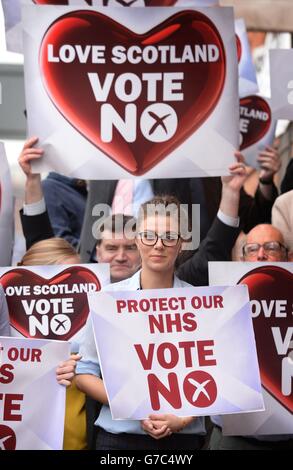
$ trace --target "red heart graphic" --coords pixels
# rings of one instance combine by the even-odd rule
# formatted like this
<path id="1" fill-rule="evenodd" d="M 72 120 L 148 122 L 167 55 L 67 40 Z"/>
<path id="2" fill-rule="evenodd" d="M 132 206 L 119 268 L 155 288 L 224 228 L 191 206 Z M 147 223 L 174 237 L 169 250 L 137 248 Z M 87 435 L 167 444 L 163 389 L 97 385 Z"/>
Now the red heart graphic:
<path id="1" fill-rule="evenodd" d="M 242 45 L 239 37 L 236 33 L 235 37 L 236 35 L 236 47 L 238 63 L 240 63 L 241 58 L 242 54 Z"/>
<path id="2" fill-rule="evenodd" d="M 0 425 L 0 434 L 1 450 L 15 450 L 16 448 L 16 435 L 13 429 L 5 425 L 1 424 Z"/>
<path id="3" fill-rule="evenodd" d="M 57 19 L 49 28 L 44 36 L 40 51 L 40 67 L 44 85 L 51 99 L 57 108 L 63 115 L 80 133 L 117 163 L 134 175 L 142 175 L 163 159 L 199 128 L 213 111 L 221 95 L 225 81 L 226 63 L 224 48 L 219 32 L 209 18 L 197 11 L 188 11 L 178 12 L 148 32 L 139 35 L 101 13 L 85 10 L 72 12 Z M 102 103 L 96 101 L 88 77 L 89 72 L 99 74 L 100 83 L 104 84 L 106 73 L 113 73 L 115 78 L 124 73 L 132 73 L 141 78 L 143 73 L 184 73 L 184 79 L 182 83 L 183 101 L 167 101 L 177 113 L 178 126 L 173 136 L 164 142 L 152 142 L 144 136 L 139 127 L 140 115 L 150 103 L 147 99 L 147 84 L 142 82 L 142 92 L 135 102 L 138 118 L 136 139 L 133 143 L 126 142 L 120 133 L 114 128 L 112 141 L 108 143 L 102 141 L 101 136 L 100 110 Z M 142 48 L 148 45 L 170 46 L 175 44 L 178 52 L 182 52 L 185 45 L 200 45 L 214 44 L 219 50 L 219 58 L 216 62 L 181 63 L 160 63 L 146 64 L 141 62 L 137 64 L 116 64 L 111 61 L 111 49 L 118 44 L 127 48 L 134 45 Z M 83 48 L 93 44 L 107 44 L 105 53 L 106 65 L 86 63 L 80 64 L 76 58 L 72 63 L 52 62 L 47 61 L 47 44 L 52 44 L 57 52 L 62 45 L 79 45 Z M 113 85 L 109 93 L 108 102 L 112 104 L 120 116 L 124 117 L 126 103 L 117 99 Z M 162 85 L 158 84 L 158 102 L 163 100 Z"/>
<path id="4" fill-rule="evenodd" d="M 243 139 L 239 150 L 243 150 L 248 147 L 259 141 L 263 138 L 270 128 L 272 119 L 271 110 L 267 102 L 263 98 L 253 95 L 240 99 L 240 119 L 248 119 L 247 132 L 241 132 L 242 138 Z M 252 114 L 255 110 L 254 117 Z M 257 116 L 263 116 L 261 118 Z"/>
<path id="5" fill-rule="evenodd" d="M 10 317 L 10 324 L 20 333 L 25 337 L 30 337 L 28 316 L 25 311 L 21 302 L 23 300 L 29 301 L 33 299 L 37 300 L 42 299 L 73 298 L 73 313 L 68 314 L 71 321 L 71 327 L 69 331 L 62 335 L 56 334 L 49 328 L 49 335 L 44 337 L 41 332 L 37 330 L 34 338 L 56 339 L 68 340 L 72 337 L 85 325 L 89 311 L 86 293 L 60 294 L 61 293 L 46 295 L 18 295 L 6 296 Z M 8 286 L 18 287 L 23 286 L 34 286 L 66 284 L 70 288 L 75 285 L 94 283 L 96 287 L 96 290 L 100 290 L 101 286 L 99 280 L 91 271 L 86 268 L 78 266 L 74 266 L 66 269 L 50 279 L 46 279 L 27 269 L 13 269 L 6 273 L 0 278 L 0 281 L 5 291 Z M 51 309 L 48 314 L 49 320 L 49 324 L 54 315 Z M 32 313 L 40 319 L 41 313 Z"/>
<path id="6" fill-rule="evenodd" d="M 287 315 L 283 318 L 281 317 L 277 318 L 273 313 L 270 318 L 266 318 L 262 310 L 258 317 L 253 318 L 253 324 L 255 333 L 259 364 L 262 384 L 267 391 L 293 414 L 293 392 L 288 396 L 284 396 L 281 391 L 281 382 L 282 360 L 284 356 L 278 356 L 272 332 L 273 327 L 280 327 L 281 336 L 284 340 L 288 328 L 292 326 L 292 316 L 293 294 L 292 288 L 293 280 L 293 274 L 285 269 L 275 266 L 263 266 L 250 271 L 238 283 L 248 285 L 250 300 L 255 300 L 259 301 L 264 300 L 268 302 L 272 300 L 287 300 Z"/>

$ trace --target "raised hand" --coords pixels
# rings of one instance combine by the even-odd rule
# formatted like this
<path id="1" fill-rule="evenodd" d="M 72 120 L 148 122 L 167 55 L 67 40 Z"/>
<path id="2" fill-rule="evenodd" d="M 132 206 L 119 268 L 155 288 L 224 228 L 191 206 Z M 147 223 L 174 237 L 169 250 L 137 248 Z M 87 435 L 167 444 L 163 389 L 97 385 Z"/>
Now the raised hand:
<path id="1" fill-rule="evenodd" d="M 263 180 L 266 184 L 273 181 L 273 177 L 279 170 L 281 166 L 280 156 L 277 149 L 272 147 L 267 146 L 264 150 L 259 153 L 257 161 L 260 165 L 260 170 L 259 174 L 260 184 Z"/>
<path id="2" fill-rule="evenodd" d="M 75 375 L 75 370 L 77 363 L 81 358 L 81 356 L 77 354 L 71 354 L 71 358 L 59 364 L 56 370 L 56 378 L 58 383 L 67 387 L 70 386 L 73 379 Z"/>
<path id="3" fill-rule="evenodd" d="M 38 142 L 38 138 L 36 137 L 32 137 L 26 141 L 18 159 L 18 162 L 23 171 L 27 177 L 33 176 L 31 166 L 31 161 L 39 159 L 43 154 L 43 149 L 39 148 L 33 146 Z"/>

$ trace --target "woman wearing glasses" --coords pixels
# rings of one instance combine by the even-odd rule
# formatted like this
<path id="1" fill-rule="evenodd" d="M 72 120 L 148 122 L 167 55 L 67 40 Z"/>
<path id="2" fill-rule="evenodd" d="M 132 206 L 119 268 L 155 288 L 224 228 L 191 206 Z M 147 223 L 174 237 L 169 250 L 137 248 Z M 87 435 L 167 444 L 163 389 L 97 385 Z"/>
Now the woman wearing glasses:
<path id="1" fill-rule="evenodd" d="M 204 419 L 197 417 L 181 418 L 174 415 L 153 415 L 147 420 L 141 422 L 132 420 L 112 420 L 108 400 L 101 376 L 92 328 L 90 320 L 88 320 L 83 344 L 80 350 L 82 360 L 78 363 L 76 382 L 79 389 L 95 400 L 103 404 L 100 414 L 95 424 L 99 427 L 96 448 L 100 450 L 132 450 L 136 449 L 149 450 L 190 450 L 200 449 L 205 432 Z M 141 257 L 141 269 L 130 278 L 106 287 L 107 290 L 128 290 L 172 288 L 187 287 L 191 285 L 178 278 L 175 274 L 175 264 L 182 247 L 182 243 L 187 240 L 184 232 L 187 228 L 184 213 L 179 210 L 177 198 L 167 197 L 161 198 L 155 198 L 142 206 L 138 217 L 136 241 Z M 238 162 L 230 167 L 231 175 L 222 178 L 223 183 L 222 198 L 214 230 L 223 218 L 230 225 L 239 223 L 237 216 L 240 190 L 246 178 L 246 169 L 243 163 Z M 207 277 L 207 253 L 215 243 L 212 237 L 200 245 L 199 252 L 180 266 L 178 272 L 180 277 L 192 282 L 192 285 L 206 285 Z M 229 243 L 226 232 L 221 240 L 221 244 Z M 200 257 L 206 259 L 202 263 Z"/>
<path id="2" fill-rule="evenodd" d="M 166 449 L 197 449 L 201 448 L 205 427 L 203 418 L 183 418 L 168 414 L 151 416 L 152 419 L 145 420 L 141 422 L 132 420 L 112 420 L 105 389 L 100 374 L 100 370 L 91 326 L 88 321 L 84 344 L 81 350 L 82 360 L 77 373 L 77 384 L 80 389 L 103 404 L 101 412 L 96 424 L 99 426 L 96 448 L 100 450 L 127 450 L 142 449 L 147 450 Z M 178 278 L 174 273 L 176 260 L 181 250 L 183 238 L 182 229 L 187 223 L 183 212 L 180 208 L 177 199 L 170 197 L 157 197 L 141 206 L 137 224 L 137 232 L 136 241 L 141 257 L 141 270 L 128 279 L 107 287 L 107 290 L 129 290 L 189 287 L 190 285 Z"/>

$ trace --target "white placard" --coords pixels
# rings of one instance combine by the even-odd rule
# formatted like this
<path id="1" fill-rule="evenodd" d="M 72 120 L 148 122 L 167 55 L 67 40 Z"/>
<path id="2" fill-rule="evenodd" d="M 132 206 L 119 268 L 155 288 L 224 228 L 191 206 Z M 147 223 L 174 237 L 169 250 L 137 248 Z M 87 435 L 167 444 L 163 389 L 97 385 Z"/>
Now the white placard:
<path id="1" fill-rule="evenodd" d="M 245 23 L 242 18 L 235 19 L 235 29 L 237 44 L 238 67 L 239 69 L 239 96 L 241 97 L 249 95 L 258 93 L 259 91 L 256 75 L 255 67 L 253 63 L 252 58 L 250 47 L 247 35 Z"/>
<path id="2" fill-rule="evenodd" d="M 0 375 L 1 379 L 0 424 L 0 450 L 62 450 L 63 439 L 65 407 L 65 386 L 57 384 L 56 375 L 56 369 L 59 364 L 69 358 L 70 344 L 66 342 L 0 337 Z"/>
<path id="3" fill-rule="evenodd" d="M 0 268 L 0 283 L 3 287 L 5 293 L 9 311 L 10 321 L 13 336 L 72 341 L 72 352 L 78 352 L 89 310 L 87 299 L 87 292 L 95 292 L 109 283 L 109 264 L 97 264 L 32 266 Z"/>
<path id="4" fill-rule="evenodd" d="M 233 12 L 232 8 L 181 9 L 177 8 L 114 9 L 110 8 L 87 10 L 80 8 L 77 14 L 72 7 L 27 7 L 23 9 L 25 49 L 25 76 L 29 134 L 38 135 L 45 154 L 42 163 L 34 165 L 34 171 L 47 171 L 54 168 L 56 172 L 87 179 L 116 179 L 140 176 L 147 178 L 206 176 L 227 174 L 227 167 L 235 161 L 234 152 L 239 140 L 238 128 L 237 67 Z"/>
<path id="5" fill-rule="evenodd" d="M 6 266 L 11 264 L 14 236 L 14 205 L 12 185 L 10 171 L 6 156 L 4 144 L 0 141 L 0 266 Z"/>
<path id="6" fill-rule="evenodd" d="M 109 6 L 110 7 L 127 7 L 160 6 L 198 6 L 202 7 L 213 6 L 218 6 L 219 2 L 216 0 L 131 0 L 122 2 L 121 0 L 2 0 L 2 5 L 5 23 L 6 39 L 7 50 L 13 52 L 22 53 L 23 51 L 22 29 L 21 20 L 21 4 L 26 4 L 31 5 L 36 4 L 44 6 L 45 5 L 65 5 L 93 7 Z"/>
<path id="7" fill-rule="evenodd" d="M 230 285 L 243 284 L 248 285 L 251 302 L 253 320 L 265 405 L 265 411 L 244 415 L 224 416 L 224 434 L 233 435 L 260 435 L 293 434 L 293 422 L 292 418 L 293 406 L 293 396 L 292 381 L 293 373 L 292 342 L 293 338 L 292 315 L 293 298 L 292 294 L 293 276 L 293 263 L 283 263 L 213 262 L 209 264 L 209 277 L 211 285 L 216 285 L 224 281 Z"/>
<path id="8" fill-rule="evenodd" d="M 263 408 L 259 375 L 247 288 L 243 286 L 229 288 L 223 287 L 208 287 L 152 290 L 125 292 L 106 291 L 89 295 L 89 303 L 103 378 L 106 388 L 113 419 L 143 419 L 154 413 L 171 413 L 181 416 L 197 416 L 250 411 Z"/>
<path id="9" fill-rule="evenodd" d="M 293 118 L 293 73 L 291 65 L 293 60 L 293 49 L 270 49 L 270 70 L 271 94 L 272 104 L 275 110 L 276 118 L 292 120 Z"/>
<path id="10" fill-rule="evenodd" d="M 264 151 L 267 146 L 272 146 L 275 137 L 276 121 L 274 113 L 269 99 L 259 95 L 252 95 L 241 98 L 240 102 L 240 150 L 244 157 L 247 164 L 258 169 L 259 165 L 257 161 L 259 154 L 259 152 Z"/>

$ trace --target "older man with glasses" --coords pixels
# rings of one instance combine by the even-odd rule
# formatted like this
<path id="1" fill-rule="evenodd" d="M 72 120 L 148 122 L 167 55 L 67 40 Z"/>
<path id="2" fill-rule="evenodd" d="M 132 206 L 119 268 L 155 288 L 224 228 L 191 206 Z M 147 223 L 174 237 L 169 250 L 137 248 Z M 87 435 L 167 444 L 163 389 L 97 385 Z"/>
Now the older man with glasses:
<path id="1" fill-rule="evenodd" d="M 246 241 L 242 248 L 242 261 L 249 262 L 285 262 L 290 260 L 288 250 L 285 244 L 283 234 L 275 226 L 268 224 L 260 224 L 255 227 L 247 234 Z M 239 436 L 223 436 L 221 428 L 222 424 L 221 417 L 212 417 L 212 421 L 215 425 L 211 436 L 209 447 L 210 450 L 293 450 L 293 435 Z"/>
<path id="2" fill-rule="evenodd" d="M 267 224 L 260 224 L 253 228 L 248 234 L 246 238 L 246 242 L 242 249 L 242 260 L 251 262 L 260 261 L 264 262 L 265 261 L 273 262 L 282 261 L 288 261 L 288 248 L 285 246 L 283 234 L 274 226 Z"/>

